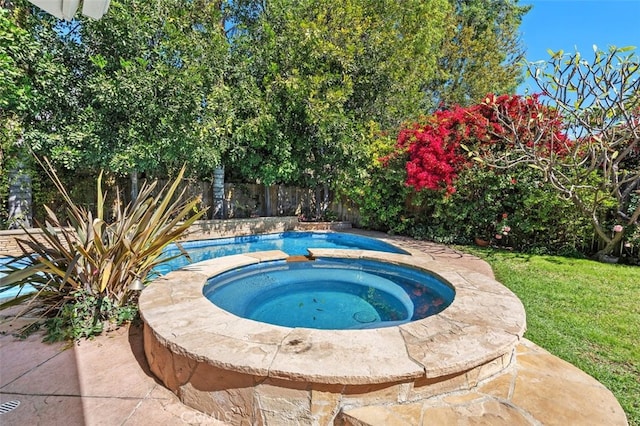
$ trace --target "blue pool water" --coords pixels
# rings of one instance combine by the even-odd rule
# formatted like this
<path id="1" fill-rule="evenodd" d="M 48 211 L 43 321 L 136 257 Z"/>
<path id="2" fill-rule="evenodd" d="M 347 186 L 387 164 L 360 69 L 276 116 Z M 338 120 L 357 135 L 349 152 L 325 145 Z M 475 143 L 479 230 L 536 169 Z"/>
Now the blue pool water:
<path id="1" fill-rule="evenodd" d="M 228 255 L 269 250 L 281 250 L 290 255 L 308 255 L 307 248 L 367 249 L 393 253 L 407 253 L 394 246 L 372 238 L 350 234 L 327 233 L 321 232 L 298 232 L 291 231 L 283 233 L 268 234 L 185 242 L 180 244 L 190 256 L 192 263 Z M 191 262 L 182 256 L 158 266 L 154 271 L 154 275 L 158 274 L 162 275 L 185 266 Z M 178 255 L 181 253 L 176 246 L 172 244 L 165 249 L 165 256 L 169 257 Z M 0 294 L 0 299 L 15 297 L 18 289 L 13 288 Z M 9 262 L 10 257 L 0 257 L 0 272 L 5 263 Z M 25 286 L 21 294 L 34 290 L 29 286 Z"/>
<path id="2" fill-rule="evenodd" d="M 421 319 L 438 313 L 450 305 L 456 292 L 449 285 L 424 271 L 404 266 L 370 260 L 318 259 L 310 262 L 295 262 L 275 261 L 237 268 L 212 278 L 202 290 L 205 297 L 221 308 L 241 317 L 282 326 L 324 329 L 357 329 L 387 327 Z"/>
<path id="3" fill-rule="evenodd" d="M 289 231 L 281 233 L 256 235 L 186 242 L 181 244 L 191 257 L 192 262 L 198 262 L 218 257 L 251 252 L 274 250 L 280 250 L 290 255 L 308 255 L 307 248 L 361 249 L 381 251 L 385 252 L 406 254 L 405 251 L 385 242 L 375 239 L 352 234 L 316 232 L 301 232 Z M 180 257 L 160 266 L 156 270 L 160 275 L 190 264 L 189 260 L 184 257 Z M 174 245 L 170 245 L 164 253 L 168 256 L 175 256 L 181 252 Z"/>
<path id="4" fill-rule="evenodd" d="M 27 284 L 20 290 L 19 288 L 15 287 L 10 288 L 5 291 L 0 291 L 0 300 L 3 299 L 13 298 L 20 293 L 20 295 L 31 293 L 36 290 L 31 285 Z M 6 275 L 6 274 L 2 272 L 5 269 L 5 265 L 14 259 L 10 257 L 0 256 L 0 278 Z M 27 265 L 23 265 L 23 267 Z"/>

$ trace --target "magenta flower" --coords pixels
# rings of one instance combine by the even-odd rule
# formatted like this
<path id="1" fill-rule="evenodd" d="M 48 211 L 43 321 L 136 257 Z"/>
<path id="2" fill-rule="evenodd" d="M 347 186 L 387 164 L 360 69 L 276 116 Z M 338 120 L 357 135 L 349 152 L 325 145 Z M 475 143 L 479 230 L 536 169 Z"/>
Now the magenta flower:
<path id="1" fill-rule="evenodd" d="M 623 226 L 618 224 L 613 227 L 613 231 L 616 232 L 622 232 L 623 230 Z"/>

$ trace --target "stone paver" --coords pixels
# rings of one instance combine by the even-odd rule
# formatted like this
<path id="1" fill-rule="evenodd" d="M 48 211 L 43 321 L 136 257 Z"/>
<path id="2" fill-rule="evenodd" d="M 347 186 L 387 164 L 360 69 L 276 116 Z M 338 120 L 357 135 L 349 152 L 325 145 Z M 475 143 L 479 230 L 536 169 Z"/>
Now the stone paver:
<path id="1" fill-rule="evenodd" d="M 88 341 L 83 341 L 66 349 L 64 344 L 42 344 L 42 334 L 35 334 L 22 341 L 8 334 L 0 336 L 0 403 L 17 400 L 21 403 L 17 408 L 0 416 L 0 424 L 4 426 L 45 425 L 147 425 L 152 424 L 173 425 L 196 424 L 220 425 L 226 424 L 182 404 L 174 394 L 158 383 L 149 370 L 143 351 L 142 333 L 139 327 L 120 329 Z"/>
<path id="2" fill-rule="evenodd" d="M 387 426 L 391 424 L 418 425 L 464 425 L 517 426 L 556 425 L 561 426 L 628 425 L 626 416 L 613 394 L 595 379 L 568 363 L 559 359 L 524 338 L 517 351 L 517 362 L 508 370 L 479 383 L 477 387 L 468 392 L 455 392 L 418 403 L 382 405 L 363 407 L 343 411 L 341 421 L 348 426 Z"/>
<path id="3" fill-rule="evenodd" d="M 394 245 L 396 245 L 412 253 L 417 252 L 435 259 L 443 261 L 453 266 L 460 266 L 481 273 L 486 276 L 494 278 L 493 272 L 489 264 L 476 256 L 470 254 L 464 253 L 447 246 L 427 241 L 416 240 L 408 237 L 389 235 L 381 232 L 362 230 L 353 228 L 344 230 L 345 233 L 351 233 L 376 238 Z"/>

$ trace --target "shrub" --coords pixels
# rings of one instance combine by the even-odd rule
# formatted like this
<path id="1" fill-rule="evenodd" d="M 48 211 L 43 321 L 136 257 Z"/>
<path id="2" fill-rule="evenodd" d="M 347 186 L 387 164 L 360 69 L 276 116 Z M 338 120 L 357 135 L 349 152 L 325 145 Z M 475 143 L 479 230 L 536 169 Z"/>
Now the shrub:
<path id="1" fill-rule="evenodd" d="M 450 109 L 438 111 L 416 123 L 407 126 L 399 132 L 395 151 L 383 158 L 386 170 L 379 170 L 379 178 L 366 188 L 369 192 L 359 207 L 370 217 L 364 224 L 383 223 L 387 229 L 395 230 L 416 237 L 444 243 L 472 243 L 475 237 L 490 241 L 495 245 L 507 246 L 527 251 L 543 251 L 553 253 L 574 253 L 587 247 L 590 233 L 587 226 L 567 201 L 559 197 L 546 182 L 538 170 L 523 166 L 501 169 L 488 167 L 483 159 L 503 156 L 513 148 L 501 135 L 506 132 L 518 132 L 522 138 L 530 141 L 536 150 L 561 155 L 566 144 L 553 144 L 560 140 L 567 143 L 559 114 L 548 107 L 541 105 L 537 96 L 526 97 L 506 95 L 500 96 L 488 95 L 485 102 L 468 107 L 456 106 Z M 533 111 L 540 112 L 538 118 L 546 132 L 535 135 L 530 127 L 523 124 L 517 119 Z M 514 126 L 507 128 L 496 113 L 497 109 L 514 120 Z M 400 168 L 405 168 L 405 191 L 389 179 L 401 177 Z"/>
<path id="2" fill-rule="evenodd" d="M 487 156 L 500 156 L 512 149 L 514 144 L 505 143 L 504 133 L 515 132 L 538 151 L 558 153 L 564 145 L 556 143 L 558 140 L 566 141 L 566 137 L 562 132 L 561 117 L 549 107 L 541 105 L 536 95 L 527 97 L 506 95 L 498 96 L 488 94 L 484 103 L 465 107 L 455 106 L 450 109 L 437 111 L 431 116 L 424 118 L 423 122 L 411 124 L 400 131 L 397 141 L 396 153 L 408 153 L 406 165 L 407 176 L 406 183 L 417 191 L 425 189 L 436 190 L 444 189 L 449 193 L 455 192 L 455 181 L 463 170 L 473 166 L 472 153 L 476 153 L 474 160 L 483 161 L 478 155 Z M 537 112 L 537 120 L 545 131 L 539 135 L 532 132 L 530 125 L 523 125 L 518 118 Z M 504 127 L 504 120 L 495 111 L 500 112 L 513 120 L 515 124 L 508 128 Z"/>
<path id="3" fill-rule="evenodd" d="M 74 302 L 64 304 L 56 316 L 47 319 L 45 323 L 47 331 L 45 341 L 75 340 L 103 333 L 106 322 L 117 327 L 134 320 L 138 317 L 137 307 L 130 303 L 123 306 L 114 306 L 110 298 L 98 297 L 82 289 L 69 293 Z"/>
<path id="4" fill-rule="evenodd" d="M 361 212 L 367 212 L 368 227 L 374 224 L 380 229 L 447 244 L 470 244 L 477 237 L 487 240 L 493 245 L 508 247 L 527 252 L 575 254 L 588 248 L 591 236 L 590 226 L 572 208 L 570 201 L 558 197 L 556 192 L 540 179 L 535 170 L 525 167 L 506 172 L 477 166 L 462 170 L 456 181 L 456 192 L 448 193 L 444 188 L 438 191 L 426 190 L 415 192 L 397 182 L 389 186 L 389 176 L 398 175 L 403 165 L 390 163 L 381 174 L 378 183 L 366 188 L 373 193 L 360 203 Z"/>
<path id="5" fill-rule="evenodd" d="M 155 195 L 157 181 L 143 184 L 137 199 L 125 206 L 116 195 L 116 216 L 112 222 L 107 222 L 102 187 L 102 174 L 97 181 L 96 215 L 74 203 L 51 165 L 47 161 L 46 170 L 66 205 L 66 221 L 61 221 L 51 209 L 46 208 L 47 216 L 44 223 L 36 222 L 42 236 L 24 228 L 27 237 L 18 241 L 23 254 L 7 264 L 6 276 L 0 279 L 0 294 L 10 288 L 31 284 L 37 291 L 27 294 L 21 294 L 0 305 L 0 309 L 15 305 L 24 306 L 18 315 L 37 313 L 36 319 L 46 318 L 50 340 L 87 337 L 100 332 L 102 321 L 121 320 L 131 317 L 128 313 L 137 303 L 136 292 L 128 289 L 136 279 L 145 280 L 152 268 L 173 258 L 162 257 L 163 250 L 167 245 L 178 240 L 188 229 L 190 225 L 204 214 L 205 210 L 192 214 L 198 200 L 185 200 L 185 191 L 175 194 L 184 173 L 184 167 L 171 185 L 167 185 Z"/>
<path id="6" fill-rule="evenodd" d="M 406 210 L 405 205 L 411 190 L 404 184 L 407 176 L 405 171 L 406 155 L 393 154 L 395 141 L 386 133 L 381 131 L 375 123 L 370 123 L 368 136 L 370 141 L 366 155 L 368 162 L 364 164 L 352 175 L 338 183 L 337 194 L 343 195 L 357 205 L 359 217 L 358 222 L 360 226 L 372 229 L 397 233 L 405 233 L 410 224 L 406 217 Z"/>

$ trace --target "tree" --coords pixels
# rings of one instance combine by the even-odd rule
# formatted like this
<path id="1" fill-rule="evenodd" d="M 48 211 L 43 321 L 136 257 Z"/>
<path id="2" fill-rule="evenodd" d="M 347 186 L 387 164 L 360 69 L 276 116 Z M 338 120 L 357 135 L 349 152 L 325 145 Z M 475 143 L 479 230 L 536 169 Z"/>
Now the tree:
<path id="1" fill-rule="evenodd" d="M 28 63 L 34 58 L 37 45 L 35 41 L 24 28 L 17 25 L 18 17 L 21 11 L 20 9 L 9 10 L 4 8 L 0 8 L 0 115 L 3 145 L 10 139 L 7 135 L 11 127 L 10 122 L 17 119 L 16 115 L 23 113 L 28 108 L 28 104 L 32 96 L 31 83 L 28 73 Z"/>
<path id="2" fill-rule="evenodd" d="M 494 133 L 512 148 L 498 156 L 484 155 L 485 161 L 499 167 L 512 167 L 517 164 L 527 164 L 541 171 L 548 182 L 563 196 L 570 200 L 583 215 L 590 220 L 597 235 L 605 244 L 594 256 L 601 259 L 612 251 L 622 240 L 625 234 L 637 232 L 640 215 L 640 75 L 640 61 L 633 48 L 611 48 L 607 51 L 598 50 L 594 45 L 594 58 L 588 61 L 577 52 L 565 55 L 563 51 L 553 53 L 548 63 L 530 63 L 529 72 L 542 92 L 543 105 L 517 114 L 507 114 L 505 109 L 489 100 L 484 104 L 493 109 L 503 131 Z M 562 118 L 562 132 L 556 131 L 557 122 L 550 120 L 542 108 L 553 108 Z"/>
<path id="3" fill-rule="evenodd" d="M 367 131 L 366 148 L 360 152 L 380 151 L 373 146 L 391 134 L 410 129 L 412 125 L 400 126 L 405 122 L 425 124 L 425 115 L 429 116 L 437 110 L 458 104 L 467 105 L 480 100 L 488 91 L 508 92 L 514 89 L 521 77 L 522 69 L 518 62 L 523 54 L 517 31 L 522 17 L 529 8 L 518 6 L 517 1 L 451 0 L 444 3 L 424 2 L 419 6 L 400 3 L 384 4 L 378 3 L 383 18 L 363 49 L 363 60 L 354 81 L 355 90 L 349 107 L 356 111 L 366 124 L 365 129 L 377 128 L 373 135 Z M 377 194 L 368 193 L 366 202 L 357 187 L 380 188 L 381 193 L 406 193 L 406 188 L 388 188 L 390 184 L 384 173 L 392 173 L 390 168 L 381 166 L 378 160 L 366 158 L 358 164 L 358 170 L 341 179 L 343 192 L 358 200 L 359 207 L 370 212 L 368 222 L 380 227 L 393 216 L 399 216 L 402 208 L 392 209 L 387 204 L 388 195 L 383 196 L 380 204 L 376 206 Z M 448 173 L 445 169 L 450 166 L 440 155 L 438 163 L 444 175 Z M 397 22 L 403 22 L 402 30 L 394 34 L 388 28 L 398 28 Z M 396 232 L 409 225 L 393 226 Z M 400 181 L 394 170 L 394 182 Z M 412 40 L 414 44 L 404 44 L 407 39 Z M 431 27 L 431 32 L 424 32 L 426 27 Z M 373 212 L 381 212 L 377 219 Z M 368 16 L 378 16 L 370 11 Z M 386 14 L 386 8 L 393 10 Z"/>
<path id="4" fill-rule="evenodd" d="M 38 94 L 33 88 L 32 70 L 37 62 L 46 60 L 39 57 L 38 53 L 39 45 L 36 39 L 25 29 L 26 10 L 24 6 L 0 2 L 0 69 L 0 200 L 7 200 L 9 193 L 10 178 L 16 169 L 29 167 L 29 159 L 22 141 L 22 135 L 29 110 L 37 103 Z M 10 212 L 4 202 L 0 204 L 0 228 L 6 223 Z"/>
<path id="5" fill-rule="evenodd" d="M 521 62 L 524 58 L 524 51 L 518 30 L 523 16 L 530 10 L 531 6 L 519 6 L 517 0 L 450 0 L 454 12 L 449 17 L 447 31 L 438 59 L 438 76 L 429 86 L 435 99 L 444 106 L 461 105 L 469 105 L 480 101 L 486 93 L 512 93 L 523 78 Z"/>
<path id="6" fill-rule="evenodd" d="M 441 0 L 379 3 L 371 1 L 301 1 L 281 0 L 263 4 L 259 2 L 242 3 L 244 10 L 239 12 L 238 35 L 231 43 L 236 57 L 251 58 L 247 68 L 251 81 L 243 80 L 243 93 L 251 94 L 239 103 L 243 121 L 250 124 L 237 129 L 247 133 L 236 143 L 239 169 L 243 176 L 267 183 L 292 183 L 307 187 L 324 188 L 324 193 L 339 186 L 346 175 L 362 164 L 366 130 L 370 121 L 380 123 L 383 128 L 395 128 L 403 121 L 433 106 L 424 89 L 428 81 L 433 78 L 436 66 L 436 50 L 442 43 L 444 19 L 449 9 L 446 1 Z"/>
<path id="7" fill-rule="evenodd" d="M 211 137 L 211 116 L 216 114 L 217 90 L 225 69 L 227 44 L 220 30 L 220 2 L 163 0 L 152 4 L 135 0 L 112 3 L 108 14 L 98 21 L 82 19 L 66 24 L 55 21 L 48 23 L 43 17 L 37 25 L 48 26 L 46 54 L 55 57 L 61 69 L 49 80 L 40 82 L 42 89 L 49 89 L 58 96 L 48 96 L 46 105 L 34 116 L 34 126 L 25 137 L 36 151 L 48 153 L 55 163 L 71 170 L 85 170 L 92 174 L 103 168 L 121 175 L 130 174 L 135 180 L 139 172 L 157 176 L 175 173 L 185 161 L 191 173 L 210 174 L 221 158 L 226 146 L 218 139 Z"/>
<path id="8" fill-rule="evenodd" d="M 102 168 L 120 175 L 169 175 L 186 161 L 190 172 L 209 177 L 215 167 L 224 164 L 228 173 L 244 180 L 292 184 L 324 190 L 324 194 L 351 185 L 357 170 L 370 164 L 366 154 L 370 127 L 394 133 L 403 121 L 413 120 L 459 95 L 442 97 L 456 80 L 467 82 L 454 92 L 473 97 L 470 82 L 478 80 L 477 67 L 445 60 L 442 52 L 475 54 L 473 62 L 494 68 L 497 88 L 513 85 L 511 49 L 506 54 L 499 50 L 515 41 L 512 36 L 523 10 L 512 1 L 409 0 L 401 3 L 366 0 L 335 1 L 286 0 L 196 1 L 162 0 L 151 3 L 135 0 L 123 0 L 112 3 L 109 12 L 101 21 L 77 20 L 67 24 L 35 14 L 30 29 L 42 42 L 41 58 L 52 58 L 37 74 L 34 85 L 46 101 L 34 109 L 24 139 L 35 152 L 48 154 L 56 165 L 75 172 L 94 174 Z M 455 36 L 464 28 L 473 29 L 465 39 Z"/>

